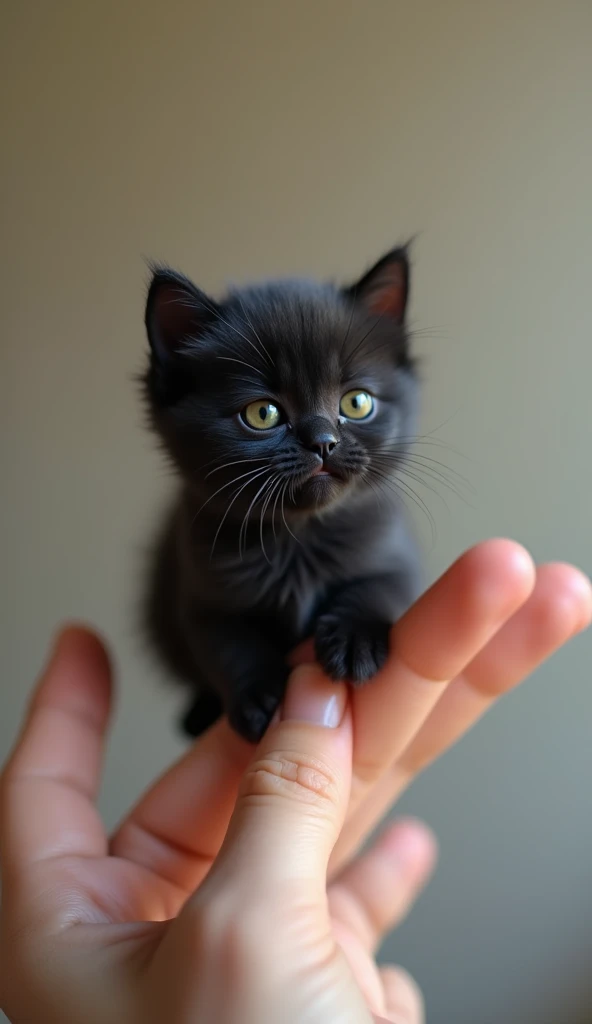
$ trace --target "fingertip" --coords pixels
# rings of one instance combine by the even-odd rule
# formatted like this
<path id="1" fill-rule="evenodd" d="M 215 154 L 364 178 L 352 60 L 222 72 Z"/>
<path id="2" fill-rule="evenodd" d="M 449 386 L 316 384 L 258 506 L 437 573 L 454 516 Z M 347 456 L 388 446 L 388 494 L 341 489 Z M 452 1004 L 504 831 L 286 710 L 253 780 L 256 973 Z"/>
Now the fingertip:
<path id="1" fill-rule="evenodd" d="M 387 827 L 379 838 L 378 843 L 379 848 L 393 857 L 401 868 L 416 882 L 425 880 L 432 874 L 437 862 L 439 850 L 437 838 L 432 830 L 424 822 L 411 817 L 400 819 Z"/>
<path id="2" fill-rule="evenodd" d="M 62 625 L 56 633 L 47 663 L 31 701 L 31 708 L 46 702 L 67 703 L 70 708 L 92 716 L 102 725 L 110 711 L 112 699 L 112 666 L 110 656 L 105 643 L 93 629 L 84 624 L 73 622 Z"/>
<path id="3" fill-rule="evenodd" d="M 311 659 L 310 661 L 300 662 L 294 667 L 290 674 L 287 687 L 287 691 L 301 684 L 307 685 L 310 681 L 313 683 L 327 681 L 327 678 L 318 664 Z"/>
<path id="4" fill-rule="evenodd" d="M 530 553 L 520 544 L 512 540 L 504 538 L 494 538 L 480 543 L 461 556 L 457 563 L 474 581 L 482 581 L 484 587 L 491 593 L 501 588 L 514 598 L 520 595 L 525 599 L 534 588 L 536 577 L 536 568 Z"/>
<path id="5" fill-rule="evenodd" d="M 314 663 L 315 659 L 314 644 L 314 640 L 309 638 L 297 646 L 290 654 L 288 660 L 291 667 L 295 667 L 304 664 Z"/>
<path id="6" fill-rule="evenodd" d="M 210 876 L 227 887 L 238 856 L 249 866 L 248 878 L 252 890 L 260 887 L 268 895 L 273 888 L 284 891 L 288 882 L 291 888 L 309 884 L 311 878 L 325 879 L 329 858 L 345 816 L 351 785 L 352 728 L 347 686 L 331 682 L 317 665 L 304 664 L 297 667 L 291 674 L 279 715 L 274 719 L 258 745 L 242 777 L 232 818 L 222 852 Z"/>
<path id="7" fill-rule="evenodd" d="M 299 721 L 328 728 L 337 728 L 342 723 L 347 705 L 348 694 L 346 685 L 329 680 L 320 667 L 314 664 L 302 664 L 294 669 L 289 679 L 280 715 L 281 721 Z"/>
<path id="8" fill-rule="evenodd" d="M 110 666 L 110 659 L 105 642 L 94 628 L 84 623 L 75 621 L 71 621 L 61 625 L 55 633 L 51 648 L 50 659 L 56 656 L 63 656 L 72 653 L 95 659 L 103 666 Z"/>
<path id="9" fill-rule="evenodd" d="M 441 681 L 453 679 L 501 627 L 530 597 L 536 583 L 536 570 L 531 557 L 521 545 L 507 539 L 494 539 L 480 543 L 462 555 L 429 589 L 395 626 L 394 649 L 416 674 L 430 680 Z"/>
<path id="10" fill-rule="evenodd" d="M 590 579 L 580 570 L 564 563 L 562 567 L 566 575 L 566 579 L 573 602 L 579 613 L 572 632 L 576 634 L 588 628 L 592 621 L 592 585 Z"/>
<path id="11" fill-rule="evenodd" d="M 578 569 L 566 563 L 557 562 L 544 565 L 539 568 L 537 582 L 538 613 L 536 621 L 536 629 L 544 629 L 548 636 L 557 637 L 557 642 L 568 639 L 587 628 L 592 620 L 592 586 L 589 579 Z"/>

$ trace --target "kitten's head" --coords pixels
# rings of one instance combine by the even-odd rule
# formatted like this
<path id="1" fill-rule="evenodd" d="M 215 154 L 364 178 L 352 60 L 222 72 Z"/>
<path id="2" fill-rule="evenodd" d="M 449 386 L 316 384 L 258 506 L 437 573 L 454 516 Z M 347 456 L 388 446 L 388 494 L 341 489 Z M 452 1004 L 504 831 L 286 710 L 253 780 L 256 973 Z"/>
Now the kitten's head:
<path id="1" fill-rule="evenodd" d="M 339 503 L 377 496 L 389 485 L 413 428 L 416 384 L 404 321 L 409 287 L 409 263 L 406 248 L 397 248 L 386 255 L 354 285 L 344 288 L 301 281 L 270 283 L 231 292 L 219 302 L 207 296 L 183 276 L 166 268 L 155 267 L 148 295 L 145 320 L 151 352 L 145 383 L 152 422 L 179 471 L 200 500 L 232 520 L 243 517 L 251 502 L 256 520 L 275 513 L 317 513 Z"/>

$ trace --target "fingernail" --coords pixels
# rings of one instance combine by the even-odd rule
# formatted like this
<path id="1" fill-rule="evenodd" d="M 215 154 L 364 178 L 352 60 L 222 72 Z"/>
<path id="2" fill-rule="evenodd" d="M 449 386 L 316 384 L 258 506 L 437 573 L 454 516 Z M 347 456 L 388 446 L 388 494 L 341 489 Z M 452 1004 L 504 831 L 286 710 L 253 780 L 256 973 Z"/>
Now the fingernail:
<path id="1" fill-rule="evenodd" d="M 328 728 L 336 728 L 342 723 L 347 703 L 347 689 L 345 684 L 331 682 L 316 665 L 302 665 L 295 669 L 290 678 L 282 709 L 281 720 L 300 721 L 318 725 Z"/>

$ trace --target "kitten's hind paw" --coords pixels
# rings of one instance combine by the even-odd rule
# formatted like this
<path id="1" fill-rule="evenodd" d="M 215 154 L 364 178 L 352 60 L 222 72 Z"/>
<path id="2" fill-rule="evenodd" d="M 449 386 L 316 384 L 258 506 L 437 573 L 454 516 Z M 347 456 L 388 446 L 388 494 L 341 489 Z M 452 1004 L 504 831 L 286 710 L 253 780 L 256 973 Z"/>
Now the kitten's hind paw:
<path id="1" fill-rule="evenodd" d="M 315 636 L 315 648 L 317 659 L 326 673 L 335 680 L 346 680 L 354 684 L 361 684 L 372 678 L 384 665 L 388 657 L 390 624 L 383 622 L 356 620 L 333 613 L 327 613 L 319 618 L 316 625 Z"/>

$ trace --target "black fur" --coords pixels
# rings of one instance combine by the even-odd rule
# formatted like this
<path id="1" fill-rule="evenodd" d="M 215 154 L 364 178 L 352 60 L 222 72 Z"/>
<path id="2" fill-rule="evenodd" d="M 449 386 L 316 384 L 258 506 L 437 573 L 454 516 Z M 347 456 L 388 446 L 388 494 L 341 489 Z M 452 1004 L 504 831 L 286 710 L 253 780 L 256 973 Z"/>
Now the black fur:
<path id="1" fill-rule="evenodd" d="M 145 318 L 152 353 L 144 384 L 152 424 L 179 473 L 180 489 L 155 551 L 145 612 L 149 633 L 166 665 L 193 689 L 193 701 L 183 722 L 186 733 L 197 735 L 225 711 L 235 730 L 252 741 L 261 737 L 283 695 L 288 672 L 287 654 L 301 639 L 313 634 L 319 661 L 331 677 L 361 683 L 371 678 L 387 658 L 390 627 L 419 593 L 417 552 L 404 518 L 396 480 L 414 429 L 417 382 L 404 321 L 410 273 L 407 250 L 394 249 L 350 289 L 301 281 L 270 283 L 231 292 L 219 303 L 203 294 L 186 278 L 166 268 L 154 267 Z M 274 430 L 254 430 L 240 414 L 251 402 L 271 400 L 281 416 Z M 339 412 L 343 394 L 358 389 L 374 397 L 374 413 L 366 420 L 345 419 Z"/>

